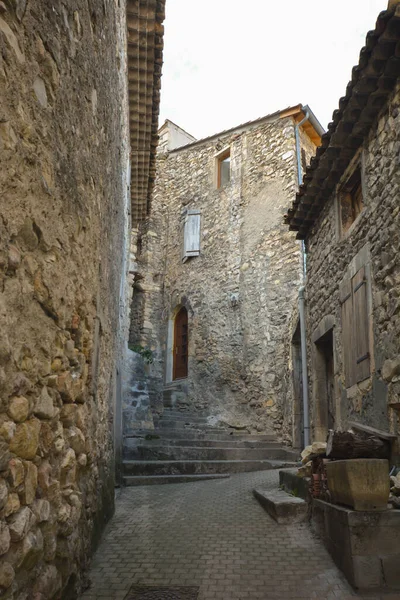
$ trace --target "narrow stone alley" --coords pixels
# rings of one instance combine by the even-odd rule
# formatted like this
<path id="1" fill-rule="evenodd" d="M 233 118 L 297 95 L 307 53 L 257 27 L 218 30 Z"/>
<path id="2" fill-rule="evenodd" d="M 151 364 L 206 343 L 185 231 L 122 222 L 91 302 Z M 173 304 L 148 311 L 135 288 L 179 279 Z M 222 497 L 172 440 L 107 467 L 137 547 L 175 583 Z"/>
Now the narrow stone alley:
<path id="1" fill-rule="evenodd" d="M 80 600 L 134 600 L 161 597 L 149 594 L 151 588 L 198 588 L 198 596 L 164 595 L 165 598 L 197 598 L 201 600 L 295 600 L 316 598 L 320 600 L 346 600 L 352 598 L 398 600 L 399 595 L 371 596 L 360 596 L 353 591 L 333 562 L 324 546 L 312 533 L 308 525 L 279 525 L 269 517 L 252 495 L 253 487 L 275 488 L 278 484 L 278 471 L 237 474 L 224 480 L 171 485 L 123 488 L 116 503 L 116 514 L 109 524 L 100 546 L 94 557 L 90 577 L 92 585 L 82 596 Z M 137 589 L 142 586 L 150 588 L 147 595 L 140 595 Z"/>

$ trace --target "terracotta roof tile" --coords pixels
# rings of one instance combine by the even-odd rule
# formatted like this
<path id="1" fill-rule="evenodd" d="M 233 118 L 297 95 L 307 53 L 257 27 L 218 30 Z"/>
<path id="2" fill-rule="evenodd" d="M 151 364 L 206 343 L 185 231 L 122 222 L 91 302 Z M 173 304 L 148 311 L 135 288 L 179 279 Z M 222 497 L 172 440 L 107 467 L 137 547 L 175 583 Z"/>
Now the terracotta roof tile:
<path id="1" fill-rule="evenodd" d="M 158 119 L 160 98 L 161 76 L 161 71 L 163 59 L 163 21 L 165 17 L 165 0 L 127 0 L 128 53 L 128 74 L 131 152 L 131 189 L 132 223 L 135 225 L 149 215 L 151 196 L 155 175 L 155 159 L 158 136 Z"/>
<path id="2" fill-rule="evenodd" d="M 365 45 L 360 52 L 359 64 L 352 69 L 352 77 L 346 88 L 346 95 L 339 100 L 339 108 L 333 112 L 332 121 L 328 126 L 328 131 L 322 136 L 320 145 L 305 172 L 303 182 L 285 218 L 285 222 L 291 230 L 298 232 L 297 239 L 304 239 L 317 218 L 325 203 L 330 197 L 347 166 L 363 142 L 371 127 L 395 86 L 400 73 L 400 5 L 394 8 L 380 13 L 373 31 L 368 32 Z"/>

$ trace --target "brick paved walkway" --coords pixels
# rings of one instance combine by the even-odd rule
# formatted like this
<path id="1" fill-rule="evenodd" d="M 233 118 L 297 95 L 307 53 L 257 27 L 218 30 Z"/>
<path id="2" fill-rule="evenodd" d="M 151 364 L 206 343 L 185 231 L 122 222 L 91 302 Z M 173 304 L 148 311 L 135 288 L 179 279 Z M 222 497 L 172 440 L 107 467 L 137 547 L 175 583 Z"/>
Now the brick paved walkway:
<path id="1" fill-rule="evenodd" d="M 282 526 L 275 523 L 252 496 L 254 486 L 277 487 L 277 471 L 235 474 L 230 479 L 181 484 L 123 489 L 118 500 L 116 513 L 94 558 L 90 575 L 92 587 L 82 595 L 81 600 L 123 600 L 132 584 L 168 586 L 200 586 L 199 600 L 311 600 L 343 600 L 361 598 L 350 587 L 335 566 L 323 546 L 312 534 L 307 525 Z M 385 600 L 399 599 L 400 595 L 383 596 Z M 379 596 L 369 596 L 367 600 L 378 600 Z"/>

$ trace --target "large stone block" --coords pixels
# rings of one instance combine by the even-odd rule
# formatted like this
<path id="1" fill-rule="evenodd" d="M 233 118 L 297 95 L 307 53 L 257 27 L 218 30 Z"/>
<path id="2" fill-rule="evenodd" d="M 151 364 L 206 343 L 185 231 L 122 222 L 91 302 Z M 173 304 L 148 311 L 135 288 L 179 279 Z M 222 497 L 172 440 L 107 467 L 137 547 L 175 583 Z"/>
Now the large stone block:
<path id="1" fill-rule="evenodd" d="M 17 425 L 16 432 L 10 443 L 10 451 L 14 453 L 21 458 L 28 460 L 32 460 L 35 456 L 39 445 L 40 421 L 34 418 Z"/>
<path id="2" fill-rule="evenodd" d="M 332 461 L 326 464 L 326 468 L 329 488 L 333 502 L 346 505 L 361 511 L 384 510 L 387 506 L 390 491 L 389 470 L 389 464 L 387 460 L 375 459 L 353 459 L 349 460 Z"/>
<path id="3" fill-rule="evenodd" d="M 280 524 L 297 523 L 305 520 L 307 516 L 307 504 L 303 499 L 291 495 L 282 490 L 265 490 L 255 489 L 253 491 L 254 495 L 272 518 Z"/>
<path id="4" fill-rule="evenodd" d="M 394 590 L 400 588 L 400 512 L 392 509 L 382 511 L 362 512 L 353 510 L 314 499 L 312 510 L 312 525 L 318 536 L 322 539 L 336 564 L 343 572 L 354 587 L 364 590 L 375 590 L 379 588 Z"/>

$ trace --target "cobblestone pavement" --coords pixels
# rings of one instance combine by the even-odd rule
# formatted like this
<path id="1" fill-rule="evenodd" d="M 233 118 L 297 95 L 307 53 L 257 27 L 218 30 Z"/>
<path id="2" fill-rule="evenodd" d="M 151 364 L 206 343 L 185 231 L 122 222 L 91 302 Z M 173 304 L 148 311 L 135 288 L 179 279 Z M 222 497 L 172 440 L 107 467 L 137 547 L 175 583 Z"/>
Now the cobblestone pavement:
<path id="1" fill-rule="evenodd" d="M 92 587 L 81 596 L 81 600 L 123 600 L 132 584 L 155 586 L 200 586 L 199 600 L 329 600 L 364 598 L 379 600 L 381 596 L 360 596 L 355 593 L 335 566 L 326 550 L 305 524 L 285 526 L 276 524 L 252 496 L 253 487 L 276 487 L 278 479 L 277 471 L 236 474 L 229 479 L 180 484 L 127 488 L 122 491 L 117 502 L 116 514 L 109 525 L 93 561 L 90 576 Z M 382 596 L 384 600 L 400 600 L 400 594 Z"/>

